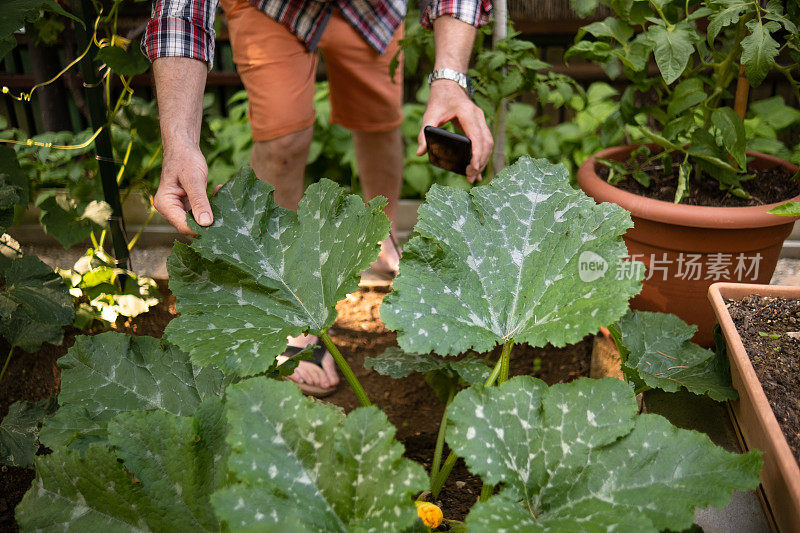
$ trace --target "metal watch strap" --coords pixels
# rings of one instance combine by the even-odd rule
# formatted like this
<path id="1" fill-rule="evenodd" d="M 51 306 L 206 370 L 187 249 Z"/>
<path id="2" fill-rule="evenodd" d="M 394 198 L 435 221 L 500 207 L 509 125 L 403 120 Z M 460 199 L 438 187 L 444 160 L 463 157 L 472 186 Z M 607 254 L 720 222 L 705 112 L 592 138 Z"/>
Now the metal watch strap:
<path id="1" fill-rule="evenodd" d="M 472 97 L 474 90 L 471 80 L 467 74 L 448 68 L 435 69 L 429 76 L 427 81 L 430 83 L 439 79 L 447 79 L 455 82 L 466 91 L 469 96 Z"/>

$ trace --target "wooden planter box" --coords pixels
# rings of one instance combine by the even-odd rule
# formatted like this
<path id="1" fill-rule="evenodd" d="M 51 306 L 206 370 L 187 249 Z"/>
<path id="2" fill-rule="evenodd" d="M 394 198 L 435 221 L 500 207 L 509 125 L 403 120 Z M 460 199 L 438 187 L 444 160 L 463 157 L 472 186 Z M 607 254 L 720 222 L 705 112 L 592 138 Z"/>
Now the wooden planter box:
<path id="1" fill-rule="evenodd" d="M 784 298 L 800 298 L 800 287 L 741 284 L 737 283 L 715 283 L 710 287 L 708 295 L 725 336 L 733 383 L 739 394 L 739 399 L 730 403 L 735 425 L 742 439 L 744 449 L 760 449 L 763 453 L 764 464 L 761 473 L 761 483 L 766 500 L 765 511 L 767 515 L 771 514 L 779 531 L 786 533 L 800 532 L 800 468 L 781 430 L 725 304 L 724 299 L 737 299 L 754 294 L 761 296 Z"/>

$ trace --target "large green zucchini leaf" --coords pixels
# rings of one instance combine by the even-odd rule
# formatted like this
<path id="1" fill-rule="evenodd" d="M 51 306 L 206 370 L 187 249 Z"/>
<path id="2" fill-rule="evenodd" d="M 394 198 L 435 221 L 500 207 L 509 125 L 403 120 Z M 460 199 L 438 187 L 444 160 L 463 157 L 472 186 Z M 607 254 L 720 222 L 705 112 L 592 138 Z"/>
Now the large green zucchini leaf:
<path id="1" fill-rule="evenodd" d="M 78 336 L 74 345 L 58 363 L 62 370 L 61 377 L 60 408 L 54 417 L 45 422 L 40 435 L 41 442 L 52 449 L 68 445 L 72 448 L 85 449 L 90 443 L 107 440 L 106 426 L 111 419 L 123 412 L 141 410 L 161 410 L 176 415 L 191 416 L 205 398 L 221 396 L 224 388 L 222 373 L 214 367 L 200 368 L 193 366 L 188 355 L 171 345 L 162 345 L 159 340 L 151 337 L 135 337 L 115 332 L 108 332 L 95 336 Z"/>
<path id="2" fill-rule="evenodd" d="M 33 465 L 34 457 L 39 448 L 38 436 L 43 421 L 54 413 L 57 406 L 54 398 L 47 398 L 37 402 L 19 401 L 15 402 L 10 405 L 7 413 L 0 424 L 0 464 L 5 465 L 29 468 Z"/>
<path id="3" fill-rule="evenodd" d="M 676 392 L 682 387 L 695 394 L 705 394 L 717 401 L 733 400 L 738 397 L 736 390 L 732 387 L 729 367 L 726 354 L 704 349 L 690 341 L 698 327 L 687 324 L 675 315 L 642 311 L 630 311 L 611 327 L 612 332 L 620 352 L 623 372 L 628 380 L 632 382 L 639 388 L 657 388 L 670 392 Z"/>
<path id="4" fill-rule="evenodd" d="M 405 247 L 394 289 L 383 302 L 380 315 L 387 327 L 398 331 L 398 343 L 406 352 L 451 355 L 474 349 L 482 353 L 509 339 L 541 347 L 549 342 L 558 347 L 576 341 L 619 318 L 627 309 L 628 299 L 640 290 L 641 269 L 624 267 L 623 258 L 628 254 L 620 236 L 632 225 L 628 212 L 613 204 L 599 204 L 570 186 L 566 168 L 540 159 L 523 158 L 502 172 L 487 186 L 475 187 L 469 192 L 434 185 L 420 209 L 416 235 Z"/>
<path id="5" fill-rule="evenodd" d="M 0 334 L 12 345 L 29 352 L 35 352 L 45 343 L 60 344 L 63 338 L 63 327 L 72 323 L 75 315 L 72 299 L 64 282 L 49 266 L 34 256 L 28 255 L 9 260 L 0 261 L 0 274 L 3 279 L 3 288 L 0 292 Z"/>
<path id="6" fill-rule="evenodd" d="M 246 168 L 210 199 L 215 218 L 212 226 L 203 228 L 190 221 L 190 227 L 200 235 L 188 246 L 177 242 L 168 261 L 170 288 L 177 297 L 180 316 L 170 323 L 166 331 L 169 339 L 190 353 L 193 360 L 202 365 L 213 363 L 227 372 L 247 376 L 264 372 L 274 365 L 275 357 L 285 349 L 287 336 L 309 331 L 317 333 L 329 328 L 336 316 L 335 303 L 358 287 L 358 273 L 376 259 L 379 249 L 378 243 L 388 235 L 389 223 L 382 211 L 386 201 L 379 196 L 366 204 L 356 195 L 346 195 L 338 185 L 325 179 L 308 187 L 296 213 L 278 206 L 273 199 L 273 188 Z"/>
<path id="7" fill-rule="evenodd" d="M 417 523 L 417 514 L 411 496 L 427 487 L 427 476 L 420 465 L 402 457 L 403 446 L 394 439 L 394 430 L 383 413 L 373 406 L 357 409 L 345 417 L 335 408 L 303 397 L 298 388 L 290 383 L 261 378 L 254 378 L 227 388 L 226 404 L 230 431 L 227 439 L 230 446 L 229 471 L 237 482 L 221 489 L 211 497 L 219 517 L 233 530 L 248 529 L 252 531 L 284 531 L 291 526 L 297 530 L 315 532 L 403 531 Z M 296 508 L 300 513 L 283 513 Z"/>
<path id="8" fill-rule="evenodd" d="M 494 532 L 503 527 L 510 531 L 597 531 L 615 525 L 623 530 L 637 531 L 684 530 L 692 525 L 695 507 L 724 507 L 733 491 L 757 488 L 761 463 L 759 451 L 736 455 L 715 446 L 706 435 L 676 428 L 659 415 L 638 415 L 634 392 L 624 381 L 608 378 L 601 380 L 584 379 L 550 387 L 533 377 L 514 377 L 499 387 L 467 389 L 458 394 L 448 410 L 447 442 L 466 462 L 471 472 L 492 484 L 502 484 L 500 493 L 473 507 L 466 521 L 469 531 Z"/>
<path id="9" fill-rule="evenodd" d="M 163 411 L 138 411 L 122 413 L 108 425 L 109 440 L 114 448 L 98 443 L 91 444 L 83 455 L 63 447 L 56 450 L 52 455 L 36 457 L 37 476 L 16 511 L 16 517 L 22 531 L 36 530 L 99 531 L 219 531 L 220 527 L 209 500 L 211 494 L 225 479 L 224 459 L 226 455 L 224 406 L 218 398 L 211 398 L 202 404 L 194 417 L 182 417 Z"/>
<path id="10" fill-rule="evenodd" d="M 406 353 L 397 347 L 390 347 L 378 356 L 364 358 L 364 368 L 375 370 L 379 374 L 388 376 L 394 379 L 403 378 L 414 372 L 425 374 L 435 371 L 441 371 L 459 378 L 469 385 L 481 384 L 485 382 L 491 371 L 485 361 L 473 355 L 467 356 L 459 360 L 437 358 L 427 355 Z"/>

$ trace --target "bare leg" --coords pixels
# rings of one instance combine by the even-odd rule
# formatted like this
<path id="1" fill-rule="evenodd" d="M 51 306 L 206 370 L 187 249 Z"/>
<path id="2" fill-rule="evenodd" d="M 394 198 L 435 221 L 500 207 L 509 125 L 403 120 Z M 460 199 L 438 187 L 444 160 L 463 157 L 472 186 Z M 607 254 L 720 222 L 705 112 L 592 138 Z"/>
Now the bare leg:
<path id="1" fill-rule="evenodd" d="M 303 193 L 304 183 L 304 173 L 310 146 L 313 136 L 313 126 L 309 128 L 267 141 L 258 141 L 254 143 L 251 155 L 251 164 L 257 176 L 275 187 L 275 200 L 279 205 L 288 209 L 296 210 Z"/>
<path id="2" fill-rule="evenodd" d="M 403 146 L 400 127 L 384 132 L 373 132 L 353 131 L 353 136 L 355 152 L 365 198 L 369 200 L 376 196 L 385 196 L 388 200 L 386 213 L 392 225 L 392 232 L 395 233 L 396 212 L 402 184 L 403 160 Z M 391 241 L 388 239 L 381 243 L 381 251 L 377 261 L 372 265 L 374 269 L 384 272 L 396 272 L 399 261 L 399 257 Z"/>
<path id="3" fill-rule="evenodd" d="M 255 141 L 251 157 L 251 164 L 257 176 L 275 187 L 275 200 L 279 205 L 288 209 L 296 210 L 303 193 L 304 173 L 309 149 L 313 136 L 313 128 L 309 128 L 269 141 Z M 301 361 L 290 379 L 298 383 L 306 383 L 325 388 L 337 385 L 339 380 L 331 354 L 326 353 L 322 361 L 322 368 L 313 363 Z M 304 335 L 296 338 L 288 337 L 287 345 L 303 347 L 318 342 L 317 336 Z"/>

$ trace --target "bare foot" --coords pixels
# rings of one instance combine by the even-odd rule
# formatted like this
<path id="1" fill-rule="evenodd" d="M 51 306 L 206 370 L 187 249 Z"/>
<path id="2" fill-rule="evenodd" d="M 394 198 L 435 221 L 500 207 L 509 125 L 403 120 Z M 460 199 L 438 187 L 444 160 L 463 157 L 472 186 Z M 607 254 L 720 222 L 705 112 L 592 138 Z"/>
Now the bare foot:
<path id="1" fill-rule="evenodd" d="M 305 361 L 300 361 L 293 374 L 287 378 L 299 384 L 308 384 L 323 388 L 335 387 L 339 382 L 339 378 L 336 369 L 335 363 L 330 353 L 327 350 L 322 360 L 322 368 L 313 362 Z M 287 341 L 287 345 L 303 348 L 310 344 L 316 344 L 319 340 L 317 336 L 307 335 L 303 335 L 298 337 L 288 337 Z M 278 363 L 280 365 L 288 359 L 284 356 L 278 356 Z"/>
<path id="2" fill-rule="evenodd" d="M 377 259 L 370 266 L 371 269 L 381 274 L 387 274 L 393 277 L 397 274 L 399 264 L 400 256 L 397 249 L 391 241 L 391 237 L 390 237 L 381 242 L 381 249 Z"/>

